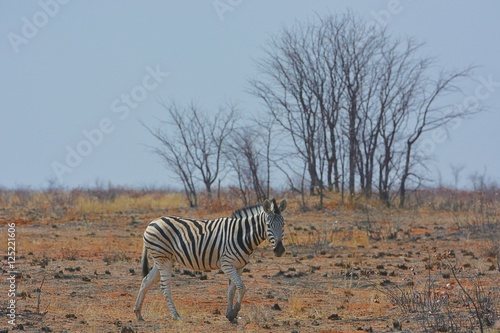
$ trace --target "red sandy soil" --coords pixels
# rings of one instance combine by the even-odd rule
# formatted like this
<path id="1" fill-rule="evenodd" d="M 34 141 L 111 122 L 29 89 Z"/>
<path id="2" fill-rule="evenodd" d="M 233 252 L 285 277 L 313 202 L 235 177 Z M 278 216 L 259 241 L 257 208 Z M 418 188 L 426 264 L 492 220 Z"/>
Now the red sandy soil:
<path id="1" fill-rule="evenodd" d="M 454 267 L 465 288 L 472 288 L 477 280 L 496 303 L 499 299 L 498 292 L 500 276 L 492 248 L 498 245 L 498 239 L 492 239 L 487 233 L 477 234 L 467 232 L 457 225 L 452 215 L 446 213 L 387 210 L 382 209 L 370 214 L 346 210 L 301 213 L 293 210 L 285 213 L 286 226 L 286 254 L 280 258 L 274 257 L 268 243 L 261 244 L 242 276 L 248 290 L 236 325 L 225 319 L 227 278 L 217 271 L 197 275 L 177 265 L 173 285 L 173 298 L 184 321 L 173 321 L 157 285 L 147 294 L 143 310 L 144 322 L 136 321 L 133 311 L 134 302 L 141 283 L 140 260 L 143 231 L 151 219 L 162 214 L 137 212 L 89 216 L 76 216 L 69 221 L 4 218 L 2 229 L 10 222 L 16 222 L 16 268 L 22 275 L 17 280 L 16 312 L 15 327 L 8 324 L 6 314 L 8 285 L 4 283 L 0 329 L 23 329 L 28 332 L 202 332 L 393 332 L 399 323 L 406 332 L 417 332 L 422 328 L 411 314 L 404 313 L 388 296 L 386 287 L 409 285 L 420 291 L 430 290 L 444 300 L 462 295 L 449 267 Z M 6 281 L 8 268 L 4 261 L 2 281 Z M 6 232 L 2 231 L 1 244 L 7 244 Z M 494 325 L 488 327 L 489 332 L 498 332 Z M 432 289 L 425 289 L 431 279 Z M 456 302 L 455 307 L 465 306 Z"/>

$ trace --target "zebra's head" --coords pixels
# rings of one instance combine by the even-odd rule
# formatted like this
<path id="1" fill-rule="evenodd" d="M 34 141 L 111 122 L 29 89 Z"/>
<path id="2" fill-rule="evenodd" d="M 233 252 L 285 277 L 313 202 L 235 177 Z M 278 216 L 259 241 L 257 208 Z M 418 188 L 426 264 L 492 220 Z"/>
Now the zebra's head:
<path id="1" fill-rule="evenodd" d="M 275 256 L 280 257 L 285 251 L 285 249 L 282 242 L 284 233 L 284 220 L 281 214 L 287 207 L 287 203 L 284 198 L 278 205 L 275 199 L 270 200 L 272 201 L 266 200 L 264 201 L 263 206 L 264 212 L 266 213 L 267 237 L 271 244 L 272 245 Z"/>

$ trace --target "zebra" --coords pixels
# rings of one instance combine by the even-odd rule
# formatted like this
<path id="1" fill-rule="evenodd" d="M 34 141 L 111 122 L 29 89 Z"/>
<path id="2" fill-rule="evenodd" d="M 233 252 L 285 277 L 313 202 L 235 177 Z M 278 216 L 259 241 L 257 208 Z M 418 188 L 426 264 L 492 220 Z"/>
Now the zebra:
<path id="1" fill-rule="evenodd" d="M 240 209 L 233 212 L 232 216 L 210 220 L 200 220 L 170 216 L 163 217 L 153 220 L 145 230 L 143 239 L 142 264 L 143 280 L 133 309 L 138 321 L 142 321 L 141 309 L 147 292 L 156 281 L 160 280 L 160 287 L 163 295 L 174 319 L 182 320 L 173 302 L 171 291 L 172 264 L 176 262 L 190 269 L 202 271 L 220 269 L 229 277 L 229 285 L 227 295 L 228 303 L 225 318 L 234 323 L 241 306 L 242 301 L 246 288 L 241 278 L 243 267 L 248 263 L 250 255 L 264 239 L 268 239 L 273 249 L 275 256 L 281 257 L 285 251 L 283 244 L 284 224 L 282 213 L 287 208 L 287 202 L 284 198 L 278 205 L 275 199 L 266 200 L 260 205 Z M 154 263 L 153 267 L 149 272 L 148 259 L 148 252 L 153 259 Z M 233 305 L 236 289 L 238 293 L 237 302 Z"/>

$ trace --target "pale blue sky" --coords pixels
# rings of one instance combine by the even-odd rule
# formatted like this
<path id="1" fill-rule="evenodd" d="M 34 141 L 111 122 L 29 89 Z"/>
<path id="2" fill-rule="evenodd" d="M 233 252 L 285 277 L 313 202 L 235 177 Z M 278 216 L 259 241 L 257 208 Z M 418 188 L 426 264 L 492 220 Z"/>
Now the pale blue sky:
<path id="1" fill-rule="evenodd" d="M 430 136 L 433 160 L 429 165 L 436 180 L 439 170 L 445 179 L 449 179 L 450 165 L 464 165 L 463 178 L 475 172 L 486 172 L 491 179 L 500 182 L 499 128 L 500 124 L 500 45 L 498 41 L 500 30 L 500 2 L 446 1 L 288 1 L 225 0 L 207 1 L 93 1 L 42 0 L 38 1 L 0 1 L 0 186 L 9 187 L 21 186 L 44 187 L 49 179 L 58 179 L 54 166 L 65 165 L 68 169 L 59 169 L 60 184 L 67 187 L 92 185 L 97 179 L 119 185 L 155 185 L 176 187 L 157 157 L 151 154 L 145 146 L 155 142 L 137 120 L 142 119 L 151 124 L 162 113 L 157 98 L 186 103 L 193 99 L 207 109 L 216 107 L 228 99 L 237 102 L 243 113 L 250 114 L 260 107 L 258 101 L 246 93 L 248 78 L 255 76 L 254 60 L 262 55 L 261 48 L 269 37 L 296 20 L 314 19 L 317 14 L 341 13 L 348 7 L 365 20 L 385 24 L 392 34 L 404 36 L 414 36 L 426 43 L 425 52 L 437 58 L 437 64 L 451 68 L 465 67 L 471 64 L 478 66 L 473 78 L 478 80 L 465 86 L 466 93 L 472 96 L 480 89 L 482 101 L 491 109 L 471 120 L 465 120 L 446 134 Z M 80 160 L 70 158 L 70 168 L 67 162 L 68 149 L 86 153 Z M 85 144 L 85 130 L 95 143 L 90 146 Z M 488 87 L 478 88 L 485 81 L 490 81 Z M 102 136 L 93 130 L 100 127 Z M 126 94 L 136 96 L 127 101 Z"/>

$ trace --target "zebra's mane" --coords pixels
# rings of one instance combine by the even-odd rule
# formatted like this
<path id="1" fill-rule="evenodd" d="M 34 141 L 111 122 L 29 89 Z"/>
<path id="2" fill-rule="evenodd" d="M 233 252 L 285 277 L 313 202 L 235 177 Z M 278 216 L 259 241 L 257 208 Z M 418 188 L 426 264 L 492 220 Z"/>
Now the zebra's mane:
<path id="1" fill-rule="evenodd" d="M 236 210 L 232 213 L 231 218 L 237 218 L 239 219 L 254 216 L 259 214 L 263 211 L 263 207 L 260 203 L 260 205 L 257 205 L 243 208 Z"/>

